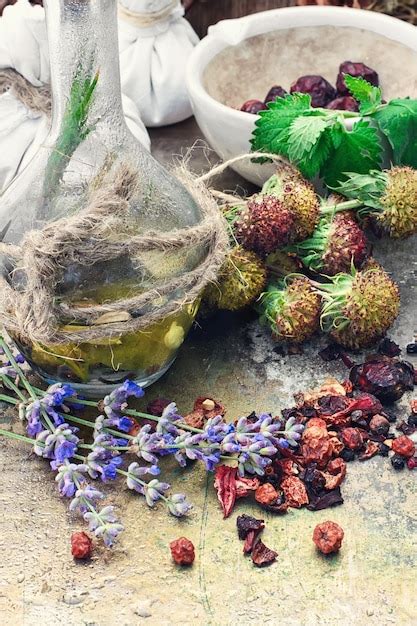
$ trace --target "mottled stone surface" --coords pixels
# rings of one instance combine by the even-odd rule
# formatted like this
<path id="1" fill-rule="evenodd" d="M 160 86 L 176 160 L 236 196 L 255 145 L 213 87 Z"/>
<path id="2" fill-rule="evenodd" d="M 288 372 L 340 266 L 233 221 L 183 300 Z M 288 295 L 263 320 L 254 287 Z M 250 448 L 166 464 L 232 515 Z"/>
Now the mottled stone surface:
<path id="1" fill-rule="evenodd" d="M 286 626 L 412 625 L 417 623 L 415 568 L 416 562 L 416 471 L 394 472 L 388 460 L 379 457 L 363 463 L 350 464 L 342 490 L 346 502 L 338 509 L 315 512 L 292 510 L 283 518 L 261 512 L 266 522 L 265 543 L 279 553 L 276 563 L 265 569 L 256 569 L 244 555 L 235 528 L 237 514 L 244 512 L 260 516 L 260 509 L 241 500 L 229 520 L 223 521 L 210 477 L 198 466 L 183 471 L 168 461 L 165 472 L 176 491 L 185 491 L 195 506 L 188 520 L 179 521 L 167 515 L 162 506 L 150 511 L 141 500 L 122 488 L 119 492 L 107 489 L 127 528 L 117 548 L 112 552 L 99 550 L 90 564 L 75 564 L 70 557 L 69 540 L 71 532 L 84 526 L 69 516 L 66 503 L 59 498 L 48 465 L 33 457 L 22 444 L 0 441 L 0 621 L 3 626 L 72 626 L 189 625 L 282 624 Z M 250 314 L 243 316 L 220 316 L 194 330 L 169 373 L 147 393 L 149 399 L 159 395 L 176 399 L 181 410 L 188 411 L 196 395 L 211 395 L 225 402 L 230 419 L 255 409 L 276 412 L 291 404 L 293 393 L 322 382 L 327 376 L 346 376 L 346 370 L 341 364 L 324 363 L 316 354 L 323 341 L 316 339 L 300 355 L 281 357 L 275 345 Z M 416 239 L 398 243 L 378 242 L 376 255 L 401 284 L 402 312 L 390 336 L 404 347 L 417 327 L 416 310 Z M 193 120 L 173 127 L 152 132 L 155 156 L 167 163 L 198 137 Z M 328 519 L 340 523 L 346 532 L 341 554 L 329 558 L 317 554 L 312 541 L 313 526 Z M 168 543 L 183 534 L 196 545 L 196 560 L 192 569 L 177 569 L 171 562 Z M 232 190 L 243 183 L 231 172 L 215 182 L 219 188 Z M 196 149 L 192 163 L 197 172 L 208 167 L 204 149 Z M 398 404 L 398 411 L 407 414 L 407 398 Z M 11 416 L 0 414 L 0 422 L 9 424 Z"/>

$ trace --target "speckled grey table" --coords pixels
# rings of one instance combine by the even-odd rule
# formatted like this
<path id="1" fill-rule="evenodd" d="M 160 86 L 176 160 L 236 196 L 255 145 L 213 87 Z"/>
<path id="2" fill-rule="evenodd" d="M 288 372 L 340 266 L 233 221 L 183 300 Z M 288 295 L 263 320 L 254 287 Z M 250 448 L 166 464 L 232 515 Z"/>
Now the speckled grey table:
<path id="1" fill-rule="evenodd" d="M 387 460 L 379 457 L 363 463 L 350 464 L 343 488 L 344 506 L 318 512 L 292 510 L 285 516 L 262 515 L 266 521 L 265 542 L 279 553 L 277 562 L 267 569 L 256 569 L 244 555 L 235 530 L 236 513 L 244 512 L 259 515 L 260 510 L 240 500 L 232 517 L 223 521 L 211 481 L 199 467 L 180 470 L 169 463 L 166 469 L 175 490 L 186 492 L 195 506 L 188 520 L 179 521 L 166 515 L 164 509 L 148 510 L 141 499 L 122 489 L 113 499 L 127 528 L 118 547 L 112 553 L 98 552 L 90 564 L 74 564 L 69 555 L 69 534 L 79 525 L 68 515 L 66 504 L 60 500 L 47 467 L 19 444 L 0 441 L 0 621 L 3 626 L 31 626 L 35 624 L 68 626 L 188 625 L 282 624 L 286 626 L 386 625 L 409 626 L 417 623 L 415 563 L 416 559 L 416 471 L 395 473 Z M 219 316 L 191 333 L 170 372 L 146 394 L 150 397 L 162 396 L 175 399 L 183 412 L 189 410 L 195 396 L 206 394 L 223 400 L 231 419 L 255 409 L 276 412 L 292 404 L 292 393 L 320 383 L 328 376 L 346 376 L 343 365 L 323 362 L 317 355 L 321 340 L 315 338 L 300 355 L 282 357 L 273 349 L 277 347 L 249 313 L 242 316 Z M 401 284 L 402 312 L 390 336 L 403 346 L 411 340 L 416 326 L 416 239 L 398 243 L 378 242 L 376 255 Z M 195 142 L 199 135 L 193 119 L 173 127 L 152 131 L 154 155 L 166 163 Z M 342 524 L 346 533 L 342 551 L 335 559 L 317 556 L 311 538 L 314 525 L 328 518 Z M 188 537 L 196 544 L 197 556 L 193 569 L 179 570 L 171 564 L 167 544 L 182 534 Z M 210 155 L 200 144 L 193 153 L 192 166 L 197 172 L 207 168 Z M 216 182 L 222 190 L 248 186 L 230 172 Z M 406 412 L 408 399 L 399 402 L 398 411 Z M 2 415 L 0 420 L 7 423 L 10 417 Z"/>

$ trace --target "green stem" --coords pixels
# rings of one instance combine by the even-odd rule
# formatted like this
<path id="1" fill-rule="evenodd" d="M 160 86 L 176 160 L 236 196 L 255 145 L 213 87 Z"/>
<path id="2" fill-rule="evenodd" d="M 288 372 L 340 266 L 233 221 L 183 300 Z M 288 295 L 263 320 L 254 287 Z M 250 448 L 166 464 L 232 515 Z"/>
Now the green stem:
<path id="1" fill-rule="evenodd" d="M 21 401 L 26 402 L 26 398 L 25 397 L 21 391 L 15 384 L 12 379 L 7 376 L 3 374 L 1 376 L 0 374 L 1 379 L 6 387 L 7 387 L 11 390 L 14 391 L 17 396 Z"/>
<path id="2" fill-rule="evenodd" d="M 5 396 L 7 395 L 0 394 L 0 401 L 3 401 L 7 403 L 11 404 L 15 406 L 20 404 L 20 401 L 10 396 Z"/>
<path id="3" fill-rule="evenodd" d="M 0 428 L 0 435 L 2 435 L 8 438 L 14 439 L 22 441 L 26 443 L 30 443 L 32 445 L 34 444 L 35 440 L 29 437 L 28 437 L 15 433 Z"/>
<path id="4" fill-rule="evenodd" d="M 356 200 L 351 200 L 340 203 L 335 205 L 331 205 L 323 204 L 320 209 L 320 213 L 323 215 L 329 214 L 333 214 L 347 210 L 360 208 L 364 204 L 362 201 L 355 199 Z"/>

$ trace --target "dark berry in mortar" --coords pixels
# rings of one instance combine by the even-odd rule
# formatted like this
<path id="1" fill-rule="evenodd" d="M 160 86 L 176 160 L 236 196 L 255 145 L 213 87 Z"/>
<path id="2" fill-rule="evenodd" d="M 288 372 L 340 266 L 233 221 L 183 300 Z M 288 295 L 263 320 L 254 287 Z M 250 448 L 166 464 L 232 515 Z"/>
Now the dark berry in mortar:
<path id="1" fill-rule="evenodd" d="M 394 469 L 396 470 L 400 470 L 404 469 L 405 465 L 405 459 L 399 455 L 395 454 L 391 457 L 391 463 Z"/>
<path id="2" fill-rule="evenodd" d="M 332 85 L 325 79 L 321 76 L 317 75 L 307 75 L 301 77 L 291 85 L 290 92 L 291 94 L 296 93 L 308 93 L 311 97 L 311 105 L 314 107 L 324 107 L 331 101 L 335 99 L 336 95 L 336 91 Z"/>
<path id="3" fill-rule="evenodd" d="M 349 95 L 349 91 L 345 84 L 344 75 L 348 74 L 354 77 L 362 77 L 368 82 L 375 86 L 379 86 L 379 78 L 377 73 L 371 68 L 360 62 L 345 61 L 340 65 L 336 83 L 338 94 L 343 95 Z"/>
<path id="4" fill-rule="evenodd" d="M 253 114 L 258 114 L 260 110 L 265 110 L 267 107 L 265 103 L 259 100 L 253 99 L 252 99 L 245 102 L 240 109 L 241 111 Z"/>
<path id="5" fill-rule="evenodd" d="M 275 100 L 278 97 L 284 97 L 289 94 L 288 93 L 287 91 L 280 86 L 276 85 L 274 85 L 268 92 L 265 98 L 265 104 Z"/>
<path id="6" fill-rule="evenodd" d="M 358 102 L 354 98 L 350 96 L 340 96 L 329 102 L 326 106 L 327 109 L 338 110 L 344 110 L 354 112 L 358 112 L 359 110 Z"/>

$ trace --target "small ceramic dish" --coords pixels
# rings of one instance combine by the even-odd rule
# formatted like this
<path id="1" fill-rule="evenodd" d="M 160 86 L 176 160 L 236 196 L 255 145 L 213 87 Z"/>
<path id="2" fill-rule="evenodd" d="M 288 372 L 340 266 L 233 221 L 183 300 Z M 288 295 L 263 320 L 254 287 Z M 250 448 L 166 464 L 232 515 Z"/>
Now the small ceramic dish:
<path id="1" fill-rule="evenodd" d="M 263 100 L 271 85 L 280 85 L 286 89 L 299 77 L 306 74 L 321 74 L 334 85 L 340 63 L 346 60 L 363 62 L 378 72 L 384 98 L 388 100 L 395 97 L 417 97 L 417 28 L 402 21 L 376 12 L 329 6 L 308 6 L 279 9 L 260 13 L 233 20 L 225 20 L 210 28 L 207 36 L 194 49 L 189 62 L 187 74 L 188 89 L 196 119 L 208 142 L 224 161 L 250 151 L 250 139 L 257 116 L 238 110 L 246 100 L 254 98 Z M 235 163 L 232 168 L 253 183 L 262 184 L 271 173 L 271 166 L 254 164 L 248 160 Z"/>

